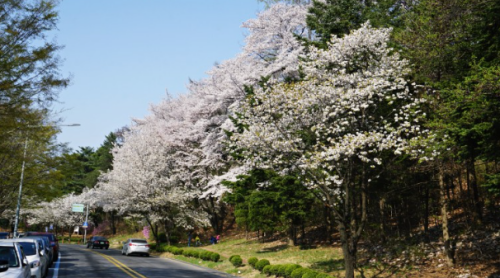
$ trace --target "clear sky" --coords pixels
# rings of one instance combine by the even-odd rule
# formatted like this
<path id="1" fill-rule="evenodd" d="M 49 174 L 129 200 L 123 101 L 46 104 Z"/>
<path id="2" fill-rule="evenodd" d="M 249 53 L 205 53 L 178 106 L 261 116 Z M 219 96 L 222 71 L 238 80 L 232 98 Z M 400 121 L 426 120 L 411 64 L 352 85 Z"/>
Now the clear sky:
<path id="1" fill-rule="evenodd" d="M 57 8 L 60 18 L 55 36 L 56 42 L 65 47 L 59 54 L 64 63 L 61 69 L 63 75 L 72 76 L 71 85 L 60 93 L 59 103 L 53 107 L 65 124 L 80 123 L 80 127 L 62 127 L 62 133 L 58 135 L 58 142 L 68 142 L 70 147 L 76 150 L 83 146 L 98 148 L 103 142 L 107 134 L 131 123 L 131 118 L 142 118 L 148 114 L 149 105 L 159 103 L 167 91 L 175 95 L 186 92 L 186 85 L 190 79 L 198 80 L 206 76 L 205 72 L 212 68 L 214 64 L 232 58 L 242 50 L 246 31 L 240 25 L 247 20 L 256 17 L 257 13 L 263 10 L 263 5 L 255 0 L 63 0 Z"/>

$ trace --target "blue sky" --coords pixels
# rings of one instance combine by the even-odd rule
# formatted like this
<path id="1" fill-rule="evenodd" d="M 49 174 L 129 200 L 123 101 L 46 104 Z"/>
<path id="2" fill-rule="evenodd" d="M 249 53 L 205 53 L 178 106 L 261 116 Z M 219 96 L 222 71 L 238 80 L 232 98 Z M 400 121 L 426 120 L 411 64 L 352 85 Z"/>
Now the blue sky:
<path id="1" fill-rule="evenodd" d="M 58 53 L 63 61 L 61 74 L 72 77 L 71 85 L 60 93 L 59 103 L 54 106 L 54 111 L 64 120 L 64 124 L 80 123 L 80 127 L 62 127 L 62 133 L 58 135 L 58 142 L 68 142 L 70 147 L 76 150 L 83 145 L 97 148 L 102 144 L 107 134 L 131 123 L 131 118 L 142 118 L 148 114 L 149 105 L 158 103 L 165 95 L 166 91 L 175 95 L 186 92 L 186 85 L 190 79 L 197 80 L 205 77 L 205 72 L 212 68 L 214 64 L 234 57 L 243 48 L 246 29 L 241 28 L 241 24 L 248 19 L 255 18 L 258 12 L 263 10 L 263 5 L 254 0 L 63 0 L 57 8 L 60 18 L 55 36 L 56 42 L 65 47 Z"/>

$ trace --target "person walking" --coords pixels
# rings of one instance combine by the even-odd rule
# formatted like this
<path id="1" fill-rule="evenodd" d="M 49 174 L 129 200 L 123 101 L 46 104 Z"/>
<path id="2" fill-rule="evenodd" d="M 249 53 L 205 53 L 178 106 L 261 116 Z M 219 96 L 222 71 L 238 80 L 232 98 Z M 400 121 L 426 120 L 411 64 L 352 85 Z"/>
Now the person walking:
<path id="1" fill-rule="evenodd" d="M 195 245 L 197 246 L 201 246 L 201 242 L 199 237 L 198 234 L 195 238 Z"/>
<path id="2" fill-rule="evenodd" d="M 216 237 L 216 242 L 214 243 L 218 243 L 220 240 L 220 236 L 219 233 Z"/>
<path id="3" fill-rule="evenodd" d="M 190 247 L 191 242 L 192 238 L 192 234 L 190 231 L 188 234 L 188 247 Z"/>

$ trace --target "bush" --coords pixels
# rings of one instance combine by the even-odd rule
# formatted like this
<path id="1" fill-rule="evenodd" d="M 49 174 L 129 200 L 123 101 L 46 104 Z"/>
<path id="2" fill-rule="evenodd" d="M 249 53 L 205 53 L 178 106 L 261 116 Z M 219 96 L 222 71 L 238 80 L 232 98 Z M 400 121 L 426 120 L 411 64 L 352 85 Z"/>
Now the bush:
<path id="1" fill-rule="evenodd" d="M 191 250 L 192 257 L 197 258 L 201 257 L 200 256 L 200 252 L 196 250 Z"/>
<path id="2" fill-rule="evenodd" d="M 300 268 L 301 268 L 301 266 L 297 264 L 291 264 L 287 265 L 287 266 L 285 270 L 285 274 L 284 277 L 289 278 L 293 277 L 292 276 L 292 273 L 295 269 Z"/>
<path id="3" fill-rule="evenodd" d="M 217 253 L 212 253 L 210 257 L 211 260 L 215 262 L 218 262 L 220 258 L 220 255 Z"/>
<path id="4" fill-rule="evenodd" d="M 200 259 L 205 260 L 207 261 L 212 260 L 212 254 L 214 254 L 214 252 L 208 251 L 201 251 L 199 257 Z"/>
<path id="5" fill-rule="evenodd" d="M 263 273 L 269 276 L 271 275 L 271 267 L 273 266 L 269 265 L 267 265 L 263 268 L 262 273 Z"/>
<path id="6" fill-rule="evenodd" d="M 260 271 L 262 272 L 262 271 L 265 266 L 270 264 L 270 262 L 266 259 L 261 259 L 263 260 L 259 260 L 255 265 L 255 268 Z"/>
<path id="7" fill-rule="evenodd" d="M 310 269 L 304 268 L 300 267 L 302 268 L 298 268 L 292 271 L 291 276 L 291 278 L 302 278 L 302 277 L 307 271 L 311 271 Z"/>
<path id="8" fill-rule="evenodd" d="M 327 274 L 323 273 L 319 273 L 316 277 L 317 278 L 329 278 L 332 277 Z"/>
<path id="9" fill-rule="evenodd" d="M 281 277 L 286 277 L 286 268 L 291 264 L 281 264 L 283 265 L 279 265 L 278 270 L 276 276 Z"/>
<path id="10" fill-rule="evenodd" d="M 242 266 L 243 262 L 241 256 L 239 255 L 232 255 L 229 260 L 235 267 L 239 267 Z"/>
<path id="11" fill-rule="evenodd" d="M 183 255 L 184 250 L 180 248 L 176 248 L 171 252 L 175 255 Z"/>
<path id="12" fill-rule="evenodd" d="M 269 270 L 270 271 L 270 275 L 274 275 L 277 276 L 279 271 L 279 267 L 282 265 L 272 265 Z"/>
<path id="13" fill-rule="evenodd" d="M 316 277 L 319 273 L 315 271 L 308 269 L 310 271 L 306 271 L 303 275 L 302 278 L 316 278 Z"/>
<path id="14" fill-rule="evenodd" d="M 259 261 L 258 260 L 256 257 L 252 257 L 248 259 L 248 264 L 252 266 L 254 268 L 255 268 L 255 264 Z"/>

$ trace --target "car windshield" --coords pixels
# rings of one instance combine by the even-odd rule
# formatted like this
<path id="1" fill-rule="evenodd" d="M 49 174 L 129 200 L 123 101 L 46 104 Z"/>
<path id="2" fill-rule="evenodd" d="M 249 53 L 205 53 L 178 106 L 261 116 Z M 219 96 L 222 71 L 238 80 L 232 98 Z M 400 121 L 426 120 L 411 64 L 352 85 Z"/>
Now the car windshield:
<path id="1" fill-rule="evenodd" d="M 36 255 L 36 247 L 35 243 L 31 242 L 18 242 L 22 247 L 25 255 L 28 256 Z"/>
<path id="2" fill-rule="evenodd" d="M 140 243 L 147 244 L 147 241 L 146 240 L 134 239 L 130 241 L 134 242 L 132 243 Z"/>
<path id="3" fill-rule="evenodd" d="M 41 236 L 46 237 L 51 241 L 53 242 L 56 241 L 55 236 L 52 234 L 35 233 L 28 233 L 29 236 Z"/>
<path id="4" fill-rule="evenodd" d="M 106 241 L 108 240 L 104 237 L 97 236 L 92 239 L 102 241 Z"/>
<path id="5" fill-rule="evenodd" d="M 14 247 L 2 246 L 0 246 L 0 260 L 4 260 L 9 262 L 9 267 L 18 267 L 19 265 L 19 263 L 16 251 L 15 251 Z"/>

